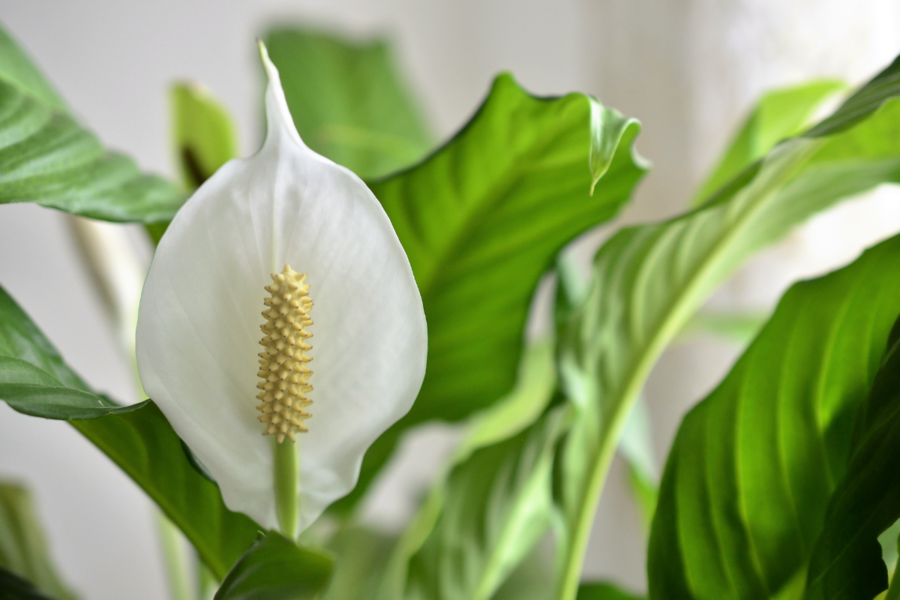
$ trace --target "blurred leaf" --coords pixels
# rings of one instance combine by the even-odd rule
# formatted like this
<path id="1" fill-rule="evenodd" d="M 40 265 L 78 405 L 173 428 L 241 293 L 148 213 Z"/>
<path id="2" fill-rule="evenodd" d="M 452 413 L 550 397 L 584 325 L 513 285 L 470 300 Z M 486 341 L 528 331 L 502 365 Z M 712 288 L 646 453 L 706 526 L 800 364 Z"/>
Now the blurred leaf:
<path id="1" fill-rule="evenodd" d="M 35 586 L 26 580 L 0 566 L 0 600 L 56 600 L 45 595 L 36 589 Z"/>
<path id="2" fill-rule="evenodd" d="M 613 584 L 602 582 L 596 583 L 584 583 L 579 586 L 577 600 L 642 600 L 641 597 L 624 591 Z"/>
<path id="3" fill-rule="evenodd" d="M 53 563 L 40 521 L 34 507 L 34 503 L 27 489 L 18 484 L 0 481 L 0 567 L 27 579 L 43 592 L 60 600 L 70 600 L 76 598 L 62 582 Z M 0 598 L 3 598 L 3 588 L 2 573 L 0 573 Z"/>
<path id="4" fill-rule="evenodd" d="M 680 335 L 684 337 L 690 337 L 697 334 L 709 334 L 735 343 L 743 346 L 749 344 L 767 320 L 768 315 L 764 313 L 752 312 L 724 312 L 704 310 L 693 316 L 684 328 Z"/>
<path id="5" fill-rule="evenodd" d="M 809 123 L 815 112 L 827 100 L 847 87 L 843 82 L 831 80 L 819 80 L 770 91 L 759 99 L 719 162 L 697 190 L 691 202 L 691 206 L 697 206 L 750 165 L 764 156 L 781 140 L 798 135 Z"/>
<path id="6" fill-rule="evenodd" d="M 380 583 L 380 579 L 388 561 L 391 548 L 395 540 L 372 531 L 358 527 L 348 527 L 340 530 L 329 543 L 328 548 L 336 555 L 334 575 L 322 600 L 371 600 Z"/>
<path id="7" fill-rule="evenodd" d="M 900 304 L 900 236 L 867 250 L 854 264 L 819 279 L 796 284 L 784 295 L 773 316 L 719 387 L 688 414 L 680 427 L 666 467 L 649 548 L 650 595 L 655 599 L 771 598 L 804 571 L 825 520 L 826 504 L 847 466 L 854 418 L 868 393 Z M 875 540 L 880 530 L 871 536 L 884 577 L 880 549 Z"/>
<path id="8" fill-rule="evenodd" d="M 215 600 L 300 600 L 317 598 L 328 584 L 333 569 L 333 559 L 319 551 L 300 547 L 276 532 L 271 532 L 252 545 L 238 561 L 225 578 L 215 596 Z"/>
<path id="9" fill-rule="evenodd" d="M 540 417 L 550 401 L 555 389 L 556 377 L 554 361 L 555 346 L 551 340 L 542 340 L 527 346 L 521 360 L 516 386 L 507 396 L 492 406 L 470 417 L 465 434 L 456 451 L 434 482 L 428 495 L 394 547 L 379 594 L 380 598 L 389 600 L 401 597 L 407 584 L 409 562 L 431 536 L 444 508 L 449 486 L 449 477 L 455 468 L 467 461 L 478 450 L 499 443 L 520 434 Z"/>
<path id="10" fill-rule="evenodd" d="M 392 50 L 384 38 L 359 43 L 340 36 L 302 27 L 273 29 L 264 38 L 272 60 L 279 69 L 286 97 L 295 124 L 302 138 L 314 150 L 366 178 L 378 177 L 408 165 L 421 158 L 432 146 L 432 138 L 419 109 L 397 70 Z"/>
<path id="11" fill-rule="evenodd" d="M 870 117 L 889 100 L 897 96 L 897 90 L 900 85 L 900 55 L 890 65 L 844 102 L 840 108 L 832 115 L 819 123 L 804 135 L 808 137 L 818 137 L 832 135 L 843 131 Z"/>
<path id="12" fill-rule="evenodd" d="M 4 28 L 0 25 L 0 76 L 15 87 L 33 96 L 36 100 L 49 107 L 64 112 L 68 110 L 63 99 L 35 65 L 27 54 Z"/>
<path id="13" fill-rule="evenodd" d="M 171 87 L 170 100 L 173 119 L 173 144 L 177 158 L 177 162 L 184 186 L 191 191 L 195 190 L 223 165 L 230 160 L 238 156 L 237 132 L 233 120 L 224 106 L 217 101 L 205 87 L 191 83 L 180 83 Z"/>
<path id="14" fill-rule="evenodd" d="M 554 580 L 553 582 L 552 556 L 546 550 L 540 542 L 531 552 L 516 568 L 492 597 L 491 600 L 547 600 L 552 598 Z"/>
<path id="15" fill-rule="evenodd" d="M 888 588 L 888 577 L 878 536 L 900 518 L 900 481 L 897 476 L 900 465 L 900 319 L 892 330 L 883 360 L 868 397 L 856 419 L 849 464 L 830 499 L 824 521 L 824 528 L 813 549 L 808 574 L 806 600 L 871 598 Z M 896 273 L 886 264 L 881 268 L 896 279 Z"/>
<path id="16" fill-rule="evenodd" d="M 569 555 L 564 561 L 562 600 L 572 599 L 594 511 L 625 421 L 656 359 L 720 281 L 756 251 L 781 238 L 802 220 L 846 197 L 864 192 L 879 184 L 900 180 L 900 101 L 892 99 L 851 128 L 829 136 L 790 139 L 776 146 L 766 158 L 750 167 L 697 210 L 662 223 L 624 228 L 603 245 L 593 261 L 593 286 L 586 302 L 562 328 L 560 343 L 560 370 L 567 394 L 580 412 L 564 448 L 562 498 L 571 536 Z M 900 93 L 900 80 L 892 91 Z M 866 86 L 858 94 L 868 94 Z"/>
<path id="17" fill-rule="evenodd" d="M 646 169 L 632 147 L 640 125 L 580 93 L 554 99 L 539 99 L 526 94 L 508 74 L 499 76 L 478 113 L 448 144 L 421 164 L 390 179 L 372 184 L 405 248 L 422 295 L 429 329 L 428 367 L 422 389 L 410 413 L 374 444 L 366 458 L 354 498 L 360 495 L 404 429 L 430 419 L 460 420 L 503 397 L 513 387 L 527 314 L 536 285 L 565 244 L 584 231 L 613 217 L 626 201 Z"/>
<path id="18" fill-rule="evenodd" d="M 552 470 L 556 443 L 568 424 L 568 407 L 561 406 L 550 412 L 524 432 L 507 440 L 478 450 L 454 469 L 448 480 L 443 510 L 433 532 L 410 562 L 407 598 L 419 600 L 489 600 L 519 563 L 548 531 L 553 517 Z"/>
<path id="19" fill-rule="evenodd" d="M 653 436 L 647 405 L 639 396 L 626 422 L 619 445 L 619 453 L 628 466 L 628 476 L 631 489 L 639 510 L 645 534 L 649 535 L 651 525 L 657 502 L 659 476 L 654 457 Z"/>
<path id="20" fill-rule="evenodd" d="M 128 474 L 162 509 L 171 520 L 183 531 L 216 576 L 223 577 L 234 562 L 254 539 L 258 526 L 246 516 L 229 511 L 224 505 L 218 487 L 192 467 L 183 450 L 181 441 L 157 407 L 150 401 L 120 408 L 107 398 L 92 393 L 76 374 L 67 367 L 51 344 L 5 291 L 0 286 L 0 397 L 20 413 L 56 419 L 66 419 Z"/>
<path id="21" fill-rule="evenodd" d="M 225 163 L 238 155 L 237 131 L 232 118 L 225 107 L 215 99 L 204 86 L 193 83 L 179 83 L 171 87 L 170 102 L 172 118 L 172 141 L 176 164 L 183 185 L 188 192 L 193 192 Z M 146 228 L 154 244 L 158 244 L 168 226 L 169 220 L 147 225 Z"/>
<path id="22" fill-rule="evenodd" d="M 182 202 L 182 194 L 173 186 L 161 178 L 142 174 L 130 158 L 107 151 L 96 137 L 79 125 L 65 108 L 60 98 L 11 37 L 0 26 L 0 203 L 35 202 L 44 206 L 103 220 L 149 223 L 170 219 Z"/>

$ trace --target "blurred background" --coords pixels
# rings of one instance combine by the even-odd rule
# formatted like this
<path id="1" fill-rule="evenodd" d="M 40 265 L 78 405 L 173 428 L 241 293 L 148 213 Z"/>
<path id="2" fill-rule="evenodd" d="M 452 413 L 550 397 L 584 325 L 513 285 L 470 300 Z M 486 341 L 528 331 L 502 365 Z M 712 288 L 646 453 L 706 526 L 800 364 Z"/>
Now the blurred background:
<path id="1" fill-rule="evenodd" d="M 887 65 L 900 50 L 900 4 L 889 0 L 477 0 L 294 0 L 158 0 L 150 4 L 109 0 L 3 0 L 0 20 L 30 53 L 74 109 L 107 144 L 135 156 L 144 168 L 173 176 L 167 88 L 176 80 L 196 80 L 208 86 L 238 120 L 244 154 L 254 151 L 260 141 L 261 77 L 254 41 L 268 26 L 303 22 L 358 36 L 386 35 L 393 41 L 396 57 L 441 139 L 458 129 L 478 106 L 496 72 L 511 70 L 526 89 L 544 96 L 582 90 L 644 123 L 637 147 L 655 165 L 623 221 L 656 220 L 684 209 L 694 187 L 713 162 L 754 100 L 767 89 L 827 75 L 857 84 Z M 167 594 L 151 504 L 128 478 L 66 424 L 24 417 L 0 404 L 0 478 L 16 478 L 32 487 L 63 575 L 86 599 L 161 599 Z M 114 330 L 79 258 L 63 214 L 30 205 L 0 207 L 0 280 L 88 382 L 122 400 L 136 400 L 129 367 L 119 353 Z M 878 190 L 867 198 L 819 216 L 778 247 L 763 254 L 726 285 L 711 301 L 717 309 L 767 311 L 791 280 L 829 270 L 851 259 L 860 249 L 900 229 L 900 203 L 894 190 Z M 740 350 L 736 345 L 696 335 L 665 354 L 646 387 L 657 465 L 660 469 L 682 413 L 713 387 Z M 645 589 L 643 534 L 625 482 L 624 469 L 616 465 L 602 499 L 585 566 L 585 576 L 614 578 L 638 592 Z M 400 528 L 454 438 L 448 427 L 433 426 L 407 440 L 396 464 L 382 477 L 364 515 L 375 527 Z M 601 231 L 583 244 L 588 248 L 604 235 Z"/>

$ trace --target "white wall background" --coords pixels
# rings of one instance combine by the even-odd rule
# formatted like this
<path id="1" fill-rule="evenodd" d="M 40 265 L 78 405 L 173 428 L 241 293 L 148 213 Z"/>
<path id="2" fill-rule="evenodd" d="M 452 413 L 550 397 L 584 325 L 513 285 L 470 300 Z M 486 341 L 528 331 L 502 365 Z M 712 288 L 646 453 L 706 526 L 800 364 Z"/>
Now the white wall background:
<path id="1" fill-rule="evenodd" d="M 260 88 L 253 40 L 267 24 L 300 21 L 324 24 L 359 33 L 393 34 L 401 60 L 440 134 L 450 134 L 475 109 L 496 71 L 511 70 L 525 87 L 541 95 L 583 90 L 645 122 L 638 148 L 656 164 L 626 220 L 655 218 L 678 211 L 752 99 L 766 88 L 828 74 L 857 82 L 886 64 L 900 48 L 900 7 L 888 0 L 518 0 L 370 0 L 240 1 L 160 0 L 142 3 L 109 0 L 2 0 L 0 20 L 21 41 L 84 120 L 109 144 L 133 155 L 147 168 L 169 174 L 167 87 L 176 78 L 204 82 L 238 117 L 246 153 L 256 149 Z M 34 489 L 57 557 L 67 579 L 89 600 L 166 598 L 151 506 L 139 490 L 96 450 L 66 425 L 22 416 L 0 405 L 0 477 L 19 477 Z M 118 354 L 114 334 L 75 251 L 62 214 L 22 205 L 0 207 L 0 283 L 20 301 L 73 365 L 90 383 L 123 399 L 133 398 L 128 367 Z M 767 306 L 793 276 L 820 271 L 850 258 L 863 244 L 900 228 L 894 197 L 884 195 L 821 219 L 744 271 L 716 300 L 721 304 Z M 683 411 L 709 389 L 734 358 L 735 349 L 705 340 L 667 352 L 648 384 L 660 464 Z M 640 591 L 644 587 L 643 544 L 619 466 L 615 466 L 593 532 L 585 572 L 587 577 L 612 576 Z M 403 465 L 416 475 L 382 482 L 380 502 L 369 514 L 397 519 L 398 493 L 421 486 L 433 466 L 422 455 L 440 456 L 445 435 L 419 437 Z"/>

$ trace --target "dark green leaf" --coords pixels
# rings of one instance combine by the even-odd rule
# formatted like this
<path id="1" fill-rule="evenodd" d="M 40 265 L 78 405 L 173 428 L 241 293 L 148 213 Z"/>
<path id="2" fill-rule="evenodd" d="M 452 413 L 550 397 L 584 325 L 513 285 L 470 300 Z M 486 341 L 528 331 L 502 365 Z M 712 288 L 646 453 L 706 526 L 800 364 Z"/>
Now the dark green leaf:
<path id="1" fill-rule="evenodd" d="M 900 518 L 900 480 L 897 476 L 900 465 L 900 326 L 895 325 L 881 366 L 877 374 L 868 399 L 862 408 L 856 422 L 851 458 L 844 477 L 840 480 L 828 504 L 823 531 L 815 545 L 809 567 L 806 600 L 871 598 L 888 588 L 888 576 L 877 537 Z M 883 265 L 883 269 L 896 278 L 896 271 L 891 272 L 890 265 Z"/>
<path id="2" fill-rule="evenodd" d="M 200 555 L 216 576 L 221 578 L 252 541 L 259 527 L 247 516 L 229 511 L 224 505 L 218 487 L 199 473 L 189 462 L 183 450 L 181 441 L 157 407 L 151 401 L 120 408 L 104 397 L 94 394 L 64 363 L 56 350 L 6 292 L 0 287 L 0 397 L 22 413 L 67 420 L 105 453 L 145 490 L 196 547 Z"/>
<path id="3" fill-rule="evenodd" d="M 340 36 L 301 27 L 275 29 L 264 37 L 271 59 L 279 69 L 286 97 L 298 132 L 312 149 L 366 178 L 378 177 L 419 160 L 432 145 L 432 138 L 419 109 L 397 71 L 390 46 L 385 39 L 379 39 L 358 43 Z"/>
<path id="4" fill-rule="evenodd" d="M 612 584 L 608 583 L 599 582 L 597 583 L 584 583 L 579 586 L 577 600 L 642 600 L 641 597 L 624 591 Z"/>
<path id="5" fill-rule="evenodd" d="M 6 32 L 0 29 L 0 203 L 31 202 L 81 215 L 105 220 L 149 223 L 171 219 L 183 198 L 176 188 L 161 178 L 142 174 L 130 158 L 106 150 L 95 136 L 80 126 L 65 108 L 60 98 Z"/>
<path id="6" fill-rule="evenodd" d="M 35 510 L 33 501 L 27 489 L 14 483 L 0 482 L 0 569 L 5 569 L 30 581 L 43 592 L 60 600 L 70 600 L 76 598 L 63 584 L 51 559 L 42 527 Z M 3 596 L 3 572 L 0 570 L 0 600 Z"/>
<path id="7" fill-rule="evenodd" d="M 216 577 L 222 578 L 234 562 L 252 541 L 259 528 L 251 519 L 242 514 L 229 511 L 224 504 L 217 486 L 197 471 L 188 460 L 182 448 L 181 441 L 161 412 L 152 402 L 147 402 L 138 410 L 97 419 L 71 421 L 71 424 L 108 456 L 146 492 L 193 544 L 201 557 Z"/>
<path id="8" fill-rule="evenodd" d="M 237 562 L 224 580 L 215 596 L 215 600 L 300 600 L 317 598 L 327 586 L 332 573 L 333 559 L 318 551 L 300 547 L 277 533 L 272 532 L 256 541 Z"/>
<path id="9" fill-rule="evenodd" d="M 487 99 L 468 125 L 438 152 L 416 167 L 372 187 L 391 219 L 410 260 L 422 296 L 429 329 L 428 367 L 421 392 L 410 413 L 373 446 L 365 461 L 357 496 L 374 473 L 400 430 L 429 419 L 459 420 L 503 397 L 513 387 L 526 317 L 534 289 L 563 246 L 577 235 L 617 214 L 646 170 L 632 148 L 639 124 L 579 93 L 556 99 L 539 99 L 526 94 L 508 74 L 496 80 Z"/>
<path id="10" fill-rule="evenodd" d="M 26 580 L 0 566 L 0 600 L 60 600 L 48 597 L 36 589 L 35 586 Z"/>
<path id="11" fill-rule="evenodd" d="M 768 92 L 759 99 L 718 163 L 697 190 L 691 204 L 696 207 L 749 166 L 764 156 L 781 140 L 797 135 L 807 126 L 815 111 L 827 100 L 846 87 L 841 81 L 821 80 Z"/>
<path id="12" fill-rule="evenodd" d="M 900 309 L 900 236 L 868 250 L 852 265 L 819 279 L 795 284 L 782 299 L 773 316 L 719 387 L 688 414 L 679 431 L 666 467 L 649 547 L 650 595 L 657 600 L 673 599 L 770 598 L 802 576 L 823 525 L 828 499 L 846 469 L 854 417 L 870 389 L 894 320 Z M 871 537 L 880 563 L 880 549 L 875 541 L 880 530 Z"/>

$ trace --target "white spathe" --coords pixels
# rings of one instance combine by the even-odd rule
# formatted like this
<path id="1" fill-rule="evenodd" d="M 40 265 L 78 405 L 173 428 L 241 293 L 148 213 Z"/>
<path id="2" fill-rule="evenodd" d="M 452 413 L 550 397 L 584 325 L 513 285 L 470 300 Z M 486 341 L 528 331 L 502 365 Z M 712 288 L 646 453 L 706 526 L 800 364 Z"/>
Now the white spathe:
<path id="1" fill-rule="evenodd" d="M 258 419 L 257 376 L 266 284 L 287 264 L 307 276 L 312 300 L 312 384 L 309 431 L 299 435 L 300 531 L 313 522 L 329 504 L 350 492 L 356 484 L 363 455 L 378 436 L 411 409 L 426 370 L 427 332 L 422 302 L 408 260 L 388 218 L 374 195 L 355 174 L 308 149 L 296 132 L 276 70 L 261 47 L 268 83 L 266 93 L 267 137 L 260 151 L 249 158 L 231 160 L 197 190 L 175 217 L 157 249 L 142 294 L 137 332 L 137 361 L 144 389 L 166 416 L 173 427 L 218 482 L 226 505 L 270 529 L 278 528 L 273 477 L 273 444 Z"/>

